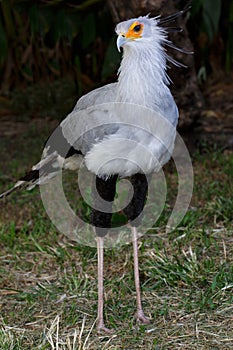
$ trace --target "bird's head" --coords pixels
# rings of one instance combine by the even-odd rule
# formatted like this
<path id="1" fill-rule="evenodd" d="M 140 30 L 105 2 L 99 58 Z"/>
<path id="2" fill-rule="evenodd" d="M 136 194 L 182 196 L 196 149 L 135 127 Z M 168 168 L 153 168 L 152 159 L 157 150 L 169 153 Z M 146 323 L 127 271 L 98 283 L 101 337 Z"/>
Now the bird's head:
<path id="1" fill-rule="evenodd" d="M 118 35 L 117 42 L 117 47 L 120 52 L 121 47 L 135 47 L 135 46 L 155 39 L 156 33 L 156 26 L 157 22 L 155 18 L 150 18 L 147 16 L 131 19 L 120 23 L 116 26 L 115 30 Z M 162 35 L 161 28 L 157 28 L 157 34 Z"/>
<path id="2" fill-rule="evenodd" d="M 150 50 L 154 47 L 157 51 L 163 52 L 162 55 L 167 60 L 177 66 L 182 67 L 187 67 L 169 56 L 164 48 L 166 46 L 186 54 L 193 54 L 193 51 L 188 51 L 182 48 L 175 46 L 167 37 L 168 33 L 175 32 L 181 32 L 183 28 L 177 27 L 164 27 L 164 25 L 170 22 L 174 22 L 175 19 L 181 16 L 190 9 L 190 0 L 187 5 L 184 9 L 166 17 L 157 17 L 151 18 L 147 15 L 121 22 L 116 26 L 115 30 L 118 35 L 117 42 L 117 47 L 119 51 L 123 48 L 128 47 L 137 49 L 141 48 Z"/>

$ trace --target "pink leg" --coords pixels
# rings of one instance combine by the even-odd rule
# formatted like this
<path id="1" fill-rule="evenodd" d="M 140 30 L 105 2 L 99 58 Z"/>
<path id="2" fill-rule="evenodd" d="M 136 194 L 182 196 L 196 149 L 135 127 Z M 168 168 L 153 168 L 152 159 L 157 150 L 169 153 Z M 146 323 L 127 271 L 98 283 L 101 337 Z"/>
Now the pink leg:
<path id="1" fill-rule="evenodd" d="M 136 320 L 139 321 L 144 324 L 148 324 L 151 322 L 150 321 L 144 314 L 141 301 L 140 285 L 139 272 L 138 253 L 138 252 L 137 229 L 134 227 L 132 227 L 132 239 L 133 243 L 134 261 L 134 275 L 135 279 L 136 295 L 137 305 Z"/>
<path id="2" fill-rule="evenodd" d="M 104 299 L 103 275 L 104 265 L 104 238 L 102 237 L 97 237 L 97 243 L 98 263 L 98 306 L 97 327 L 97 331 L 99 332 L 103 332 L 110 333 L 113 331 L 105 327 L 103 315 Z"/>

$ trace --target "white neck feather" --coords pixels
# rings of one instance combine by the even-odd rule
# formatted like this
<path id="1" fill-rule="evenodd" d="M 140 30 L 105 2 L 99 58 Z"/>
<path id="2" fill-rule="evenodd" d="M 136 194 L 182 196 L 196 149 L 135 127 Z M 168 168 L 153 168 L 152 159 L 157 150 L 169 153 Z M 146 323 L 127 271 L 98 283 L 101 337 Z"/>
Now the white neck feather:
<path id="1" fill-rule="evenodd" d="M 134 103 L 153 108 L 154 104 L 158 106 L 161 102 L 161 96 L 168 93 L 169 90 L 167 86 L 170 83 L 166 73 L 166 58 L 163 46 L 161 44 L 158 40 L 152 41 L 147 41 L 144 43 L 140 42 L 140 47 L 134 46 L 125 46 L 124 49 L 123 58 L 119 70 L 118 89 L 117 91 L 120 101 Z"/>

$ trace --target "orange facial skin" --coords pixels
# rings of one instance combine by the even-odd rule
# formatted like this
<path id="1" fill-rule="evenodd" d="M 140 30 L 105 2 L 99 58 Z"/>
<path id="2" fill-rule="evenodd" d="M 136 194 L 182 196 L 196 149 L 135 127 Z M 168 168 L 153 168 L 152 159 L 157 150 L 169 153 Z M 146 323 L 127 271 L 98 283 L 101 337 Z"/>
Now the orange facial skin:
<path id="1" fill-rule="evenodd" d="M 139 38 L 143 37 L 142 36 L 143 29 L 144 25 L 142 23 L 138 22 L 134 22 L 130 27 L 128 31 L 125 35 L 125 37 L 129 39 L 134 39 L 132 40 Z"/>

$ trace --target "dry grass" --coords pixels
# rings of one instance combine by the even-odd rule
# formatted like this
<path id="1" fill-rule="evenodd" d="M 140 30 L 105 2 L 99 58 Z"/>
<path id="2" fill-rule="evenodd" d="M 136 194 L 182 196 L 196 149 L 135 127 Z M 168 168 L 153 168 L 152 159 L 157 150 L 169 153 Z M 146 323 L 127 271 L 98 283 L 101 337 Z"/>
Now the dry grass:
<path id="1" fill-rule="evenodd" d="M 2 316 L 1 327 L 6 349 L 14 349 L 17 343 L 19 349 L 184 349 L 231 349 L 233 344 L 232 313 L 232 293 L 233 283 L 229 281 L 232 270 L 228 271 L 232 265 L 232 242 L 228 232 L 222 229 L 211 233 L 214 244 L 207 249 L 203 247 L 202 256 L 197 256 L 195 245 L 199 240 L 199 236 L 183 242 L 182 252 L 178 253 L 178 246 L 174 245 L 174 241 L 162 233 L 153 237 L 144 238 L 141 250 L 141 276 L 143 287 L 143 298 L 146 311 L 153 320 L 150 326 L 145 327 L 135 324 L 133 317 L 135 309 L 135 295 L 133 283 L 131 246 L 125 247 L 119 252 L 106 251 L 106 317 L 108 323 L 117 330 L 112 336 L 98 336 L 95 329 L 96 305 L 97 300 L 96 283 L 96 266 L 97 262 L 95 249 L 74 246 L 63 237 L 56 236 L 54 232 L 50 232 L 49 242 L 39 242 L 42 237 L 25 237 L 29 233 L 18 235 L 14 244 L 14 248 L 6 247 L 5 255 L 1 256 L 1 306 Z M 209 259 L 214 261 L 215 266 L 207 264 Z M 219 279 L 214 279 L 218 273 L 222 274 Z M 163 253 L 158 249 L 163 245 Z"/>

